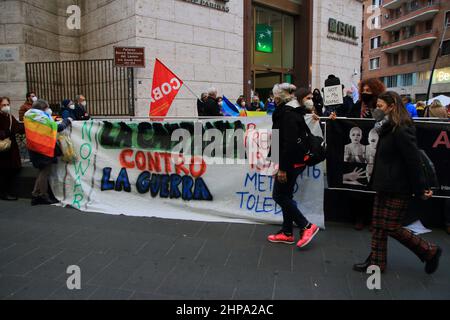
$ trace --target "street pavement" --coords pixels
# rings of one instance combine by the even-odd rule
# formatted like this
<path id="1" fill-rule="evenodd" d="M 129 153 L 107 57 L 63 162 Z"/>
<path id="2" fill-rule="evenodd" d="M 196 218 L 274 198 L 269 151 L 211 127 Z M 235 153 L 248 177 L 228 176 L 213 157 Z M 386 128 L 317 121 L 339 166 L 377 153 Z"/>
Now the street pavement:
<path id="1" fill-rule="evenodd" d="M 364 261 L 369 252 L 370 234 L 368 230 L 360 232 L 354 231 L 351 225 L 328 223 L 326 231 L 320 232 L 314 242 L 304 251 L 292 246 L 269 244 L 265 239 L 268 234 L 278 230 L 278 226 L 196 222 L 85 213 L 53 206 L 31 207 L 28 201 L 22 200 L 15 203 L 0 202 L 0 299 L 40 299 L 58 300 L 62 299 L 117 300 L 195 300 L 199 299 L 242 300 L 383 299 L 450 299 L 450 237 L 439 229 L 424 237 L 440 245 L 444 252 L 438 272 L 431 276 L 425 274 L 423 264 L 411 253 L 393 240 L 389 242 L 388 271 L 382 275 L 381 291 L 369 291 L 366 285 L 368 275 L 352 272 L 352 263 Z M 70 275 L 65 272 L 72 264 L 81 268 L 81 290 L 68 290 L 66 282 Z"/>

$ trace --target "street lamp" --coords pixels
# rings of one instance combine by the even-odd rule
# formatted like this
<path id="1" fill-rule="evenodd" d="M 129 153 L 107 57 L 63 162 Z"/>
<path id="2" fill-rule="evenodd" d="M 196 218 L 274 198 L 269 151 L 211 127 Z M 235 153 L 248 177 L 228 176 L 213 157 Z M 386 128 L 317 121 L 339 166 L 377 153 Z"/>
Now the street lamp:
<path id="1" fill-rule="evenodd" d="M 427 94 L 426 99 L 426 103 L 427 105 L 430 98 L 431 88 L 434 75 L 434 73 L 437 63 L 438 59 L 442 52 L 442 49 L 445 35 L 449 24 L 450 24 L 450 20 L 446 19 L 445 20 L 445 24 L 443 29 L 442 36 L 438 50 L 431 72 L 429 82 Z"/>

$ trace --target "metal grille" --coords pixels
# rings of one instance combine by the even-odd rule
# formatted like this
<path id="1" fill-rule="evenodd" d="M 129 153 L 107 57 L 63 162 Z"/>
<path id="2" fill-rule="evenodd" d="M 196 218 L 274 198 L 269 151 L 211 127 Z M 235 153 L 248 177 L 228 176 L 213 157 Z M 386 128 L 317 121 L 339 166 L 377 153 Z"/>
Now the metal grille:
<path id="1" fill-rule="evenodd" d="M 53 110 L 59 111 L 62 100 L 67 99 L 75 99 L 76 95 L 81 94 L 85 96 L 88 102 L 87 109 L 88 113 L 93 116 L 134 116 L 134 101 L 133 70 L 124 68 L 115 67 L 113 59 L 107 59 L 103 60 L 89 60 L 71 61 L 27 63 L 26 68 L 27 85 L 28 91 L 33 91 L 42 99 L 48 100 Z"/>

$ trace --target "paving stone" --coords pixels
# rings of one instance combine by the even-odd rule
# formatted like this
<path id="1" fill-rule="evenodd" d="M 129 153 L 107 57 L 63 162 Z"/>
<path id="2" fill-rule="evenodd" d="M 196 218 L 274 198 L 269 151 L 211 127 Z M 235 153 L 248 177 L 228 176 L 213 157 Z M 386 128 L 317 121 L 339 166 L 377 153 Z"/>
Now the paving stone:
<path id="1" fill-rule="evenodd" d="M 312 284 L 310 276 L 298 273 L 288 272 L 284 271 L 280 271 L 276 276 L 275 291 L 274 300 L 309 300 L 313 297 L 313 293 Z"/>
<path id="2" fill-rule="evenodd" d="M 21 289 L 12 295 L 8 296 L 7 300 L 45 300 L 55 292 L 60 289 L 67 285 L 66 284 L 65 281 L 59 281 L 51 280 L 47 279 L 35 278 Z"/>
<path id="3" fill-rule="evenodd" d="M 6 276 L 8 275 L 0 277 L 0 299 L 6 299 L 18 291 L 30 282 L 33 280 L 30 278 L 15 276 Z"/>
<path id="4" fill-rule="evenodd" d="M 63 251 L 56 248 L 40 247 L 30 253 L 19 258 L 6 265 L 0 269 L 0 273 L 4 274 L 13 275 L 25 275 L 40 267 L 43 264 L 59 255 Z"/>
<path id="5" fill-rule="evenodd" d="M 132 297 L 133 293 L 133 291 L 121 290 L 106 288 L 101 287 L 96 289 L 95 292 L 88 297 L 89 300 L 104 300 L 108 301 L 117 300 L 128 300 Z"/>
<path id="6" fill-rule="evenodd" d="M 189 261 L 193 261 L 197 256 L 202 248 L 205 244 L 206 240 L 194 238 L 180 237 L 182 238 L 177 239 L 170 250 L 166 253 L 165 257 L 172 259 L 177 259 Z"/>
<path id="7" fill-rule="evenodd" d="M 180 262 L 174 270 L 166 277 L 161 285 L 156 292 L 156 294 L 160 294 L 172 296 L 180 296 L 188 298 L 192 298 L 196 289 L 199 285 L 205 274 L 208 268 L 208 267 L 190 262 Z"/>
<path id="8" fill-rule="evenodd" d="M 115 288 L 119 289 L 133 274 L 145 261 L 145 259 L 140 257 L 134 256 L 121 256 L 110 264 L 105 268 L 99 271 L 97 275 L 88 282 L 89 285 L 101 286 L 109 288 Z"/>
<path id="9" fill-rule="evenodd" d="M 163 281 L 169 274 L 177 265 L 177 261 L 173 260 L 166 259 L 164 260 L 150 260 L 146 261 L 143 265 L 138 268 L 122 287 L 124 289 L 132 291 L 147 292 L 155 292 L 159 287 Z"/>
<path id="10" fill-rule="evenodd" d="M 83 284 L 80 290 L 70 290 L 66 287 L 60 288 L 60 289 L 56 291 L 47 298 L 50 300 L 87 300 L 98 288 L 94 286 L 87 285 L 83 286 Z"/>
<path id="11" fill-rule="evenodd" d="M 207 272 L 194 294 L 194 297 L 199 299 L 206 300 L 228 300 L 232 299 L 234 292 L 238 285 L 239 281 L 239 277 L 240 269 L 232 267 L 225 267 L 222 266 L 218 267 L 211 267 Z"/>

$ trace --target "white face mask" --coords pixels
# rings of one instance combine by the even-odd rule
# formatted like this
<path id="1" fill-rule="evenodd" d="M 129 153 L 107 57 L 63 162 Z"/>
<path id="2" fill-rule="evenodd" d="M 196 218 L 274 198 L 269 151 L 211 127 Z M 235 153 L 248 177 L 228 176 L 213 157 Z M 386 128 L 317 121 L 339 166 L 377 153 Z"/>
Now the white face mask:
<path id="1" fill-rule="evenodd" d="M 10 111 L 10 106 L 8 105 L 1 108 L 1 110 L 2 112 L 7 113 L 9 114 L 11 110 Z"/>
<path id="2" fill-rule="evenodd" d="M 88 102 L 84 101 L 81 103 L 81 106 L 86 107 L 87 103 Z"/>
<path id="3" fill-rule="evenodd" d="M 32 101 L 35 102 L 39 99 L 36 97 L 32 97 Z"/>
<path id="4" fill-rule="evenodd" d="M 314 102 L 311 100 L 307 100 L 304 102 L 305 108 L 309 111 L 310 111 L 314 109 Z"/>
<path id="5" fill-rule="evenodd" d="M 72 103 L 69 107 L 69 109 L 74 110 L 75 110 L 75 105 L 73 104 Z"/>
<path id="6" fill-rule="evenodd" d="M 51 108 L 49 108 L 45 110 L 45 114 L 46 113 L 50 116 L 52 116 L 52 112 L 53 113 Z"/>

